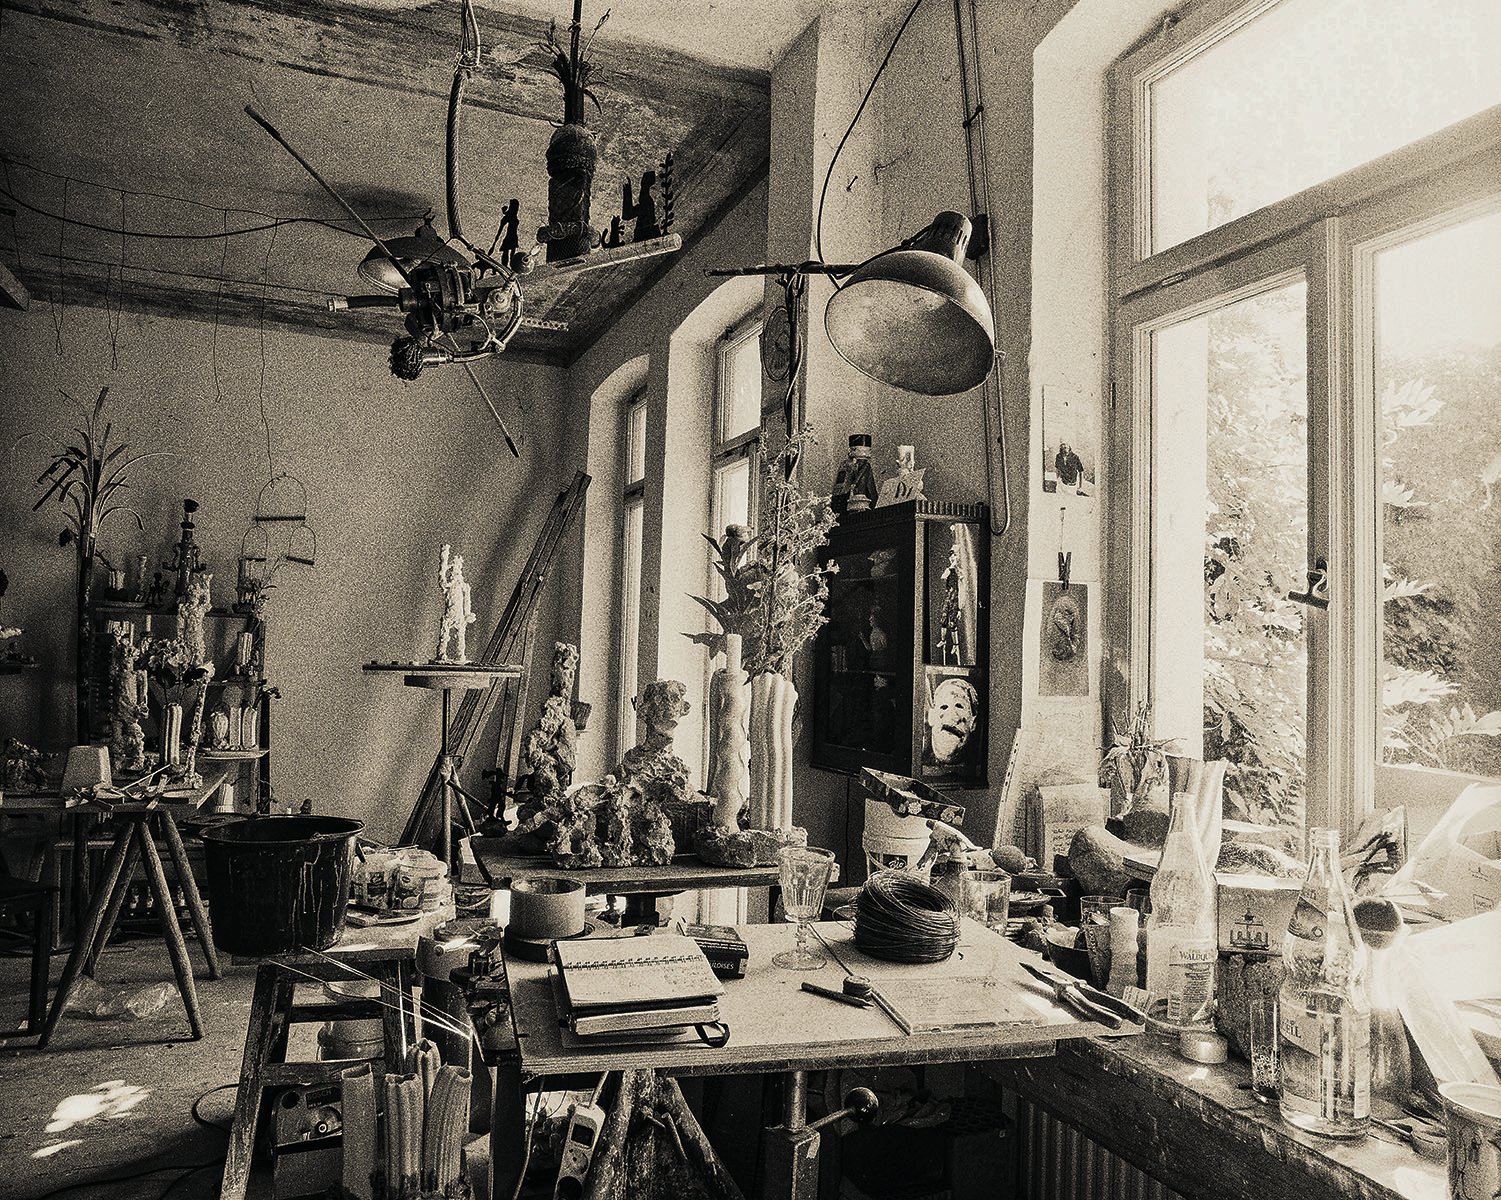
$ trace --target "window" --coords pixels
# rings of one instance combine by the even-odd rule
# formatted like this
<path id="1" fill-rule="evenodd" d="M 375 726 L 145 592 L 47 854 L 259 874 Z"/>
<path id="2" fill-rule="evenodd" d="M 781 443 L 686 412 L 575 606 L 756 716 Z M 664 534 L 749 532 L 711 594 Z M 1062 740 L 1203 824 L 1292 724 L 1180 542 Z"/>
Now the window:
<path id="1" fill-rule="evenodd" d="M 710 477 L 711 485 L 710 529 L 719 538 L 728 524 L 753 525 L 756 513 L 757 446 L 761 430 L 761 407 L 760 319 L 758 313 L 729 331 L 719 343 Z"/>
<path id="2" fill-rule="evenodd" d="M 636 744 L 636 723 L 633 702 L 637 693 L 639 648 L 646 449 L 647 398 L 644 391 L 633 396 L 626 405 L 624 416 L 623 460 L 625 464 L 622 505 L 621 584 L 617 709 L 618 717 L 617 742 L 620 753 Z"/>
<path id="3" fill-rule="evenodd" d="M 1501 114 L 1501 7 L 1491 1 L 1283 0 L 1279 3 L 1210 0 L 1117 64 L 1111 110 L 1113 333 L 1112 647 L 1130 666 L 1130 702 L 1152 701 L 1159 735 L 1185 737 L 1197 753 L 1231 762 L 1226 788 L 1238 817 L 1276 823 L 1354 825 L 1368 809 L 1434 795 L 1434 777 L 1501 776 L 1501 613 L 1491 601 L 1501 540 Z M 1310 568 L 1327 567 L 1328 608 L 1308 602 Z"/>

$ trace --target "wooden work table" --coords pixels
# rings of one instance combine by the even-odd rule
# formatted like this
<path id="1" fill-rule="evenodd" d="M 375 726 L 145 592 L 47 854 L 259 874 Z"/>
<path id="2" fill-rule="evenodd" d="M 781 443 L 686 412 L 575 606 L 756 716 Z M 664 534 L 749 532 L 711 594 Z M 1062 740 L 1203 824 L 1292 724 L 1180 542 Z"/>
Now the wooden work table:
<path id="1" fill-rule="evenodd" d="M 1389 1132 L 1376 1127 L 1362 1142 L 1344 1143 L 1313 1137 L 1282 1123 L 1274 1108 L 1260 1104 L 1250 1094 L 1247 1067 L 1236 1061 L 1211 1067 L 1188 1062 L 1148 1036 L 1125 1040 L 1096 1040 L 1061 1042 L 1051 1058 L 996 1062 L 982 1069 L 995 1080 L 1084 1132 L 1090 1139 L 1191 1200 L 1446 1200 L 1445 1164 L 1421 1158 Z"/>

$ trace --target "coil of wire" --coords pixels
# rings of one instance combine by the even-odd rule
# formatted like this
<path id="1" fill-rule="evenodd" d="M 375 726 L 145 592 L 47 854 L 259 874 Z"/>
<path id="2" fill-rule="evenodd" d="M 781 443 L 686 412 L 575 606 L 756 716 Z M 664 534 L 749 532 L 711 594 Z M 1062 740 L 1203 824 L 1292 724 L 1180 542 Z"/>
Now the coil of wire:
<path id="1" fill-rule="evenodd" d="M 857 899 L 853 941 L 861 951 L 881 960 L 900 963 L 927 963 L 943 961 L 952 954 L 958 943 L 960 922 L 956 910 L 946 895 L 916 877 L 902 872 L 878 872 L 868 880 Z"/>

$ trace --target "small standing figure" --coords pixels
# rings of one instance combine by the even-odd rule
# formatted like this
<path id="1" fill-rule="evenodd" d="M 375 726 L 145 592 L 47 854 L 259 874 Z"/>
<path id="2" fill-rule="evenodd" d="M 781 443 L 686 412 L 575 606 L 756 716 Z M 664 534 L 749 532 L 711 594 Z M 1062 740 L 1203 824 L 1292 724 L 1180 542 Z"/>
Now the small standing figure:
<path id="1" fill-rule="evenodd" d="M 939 663 L 946 665 L 957 665 L 963 662 L 962 640 L 964 633 L 960 594 L 962 579 L 957 542 L 950 552 L 948 561 L 941 577 L 944 588 L 944 602 L 940 620 Z"/>
<path id="2" fill-rule="evenodd" d="M 499 261 L 507 268 L 513 267 L 515 257 L 519 249 L 519 200 L 513 197 L 503 211 L 497 232 L 499 240 Z"/>
<path id="3" fill-rule="evenodd" d="M 919 469 L 915 468 L 915 448 L 909 445 L 898 445 L 897 450 L 897 469 L 896 474 L 883 480 L 875 507 L 882 507 L 924 498 L 924 478 L 927 468 Z"/>
<path id="4" fill-rule="evenodd" d="M 638 192 L 633 203 L 631 185 L 628 180 L 623 183 L 623 195 L 622 214 L 625 219 L 635 221 L 632 241 L 639 242 L 661 237 L 653 191 L 656 181 L 656 171 L 648 170 L 643 173 Z"/>
<path id="5" fill-rule="evenodd" d="M 849 455 L 838 471 L 831 495 L 831 507 L 837 513 L 866 511 L 871 508 L 878 495 L 878 489 L 870 459 L 872 440 L 869 434 L 851 434 L 848 439 Z"/>
<path id="6" fill-rule="evenodd" d="M 451 545 L 443 544 L 439 578 L 440 591 L 445 600 L 435 662 L 463 664 L 468 662 L 466 651 L 467 626 L 476 619 L 470 605 L 471 596 L 470 585 L 464 580 L 462 555 L 450 556 Z"/>

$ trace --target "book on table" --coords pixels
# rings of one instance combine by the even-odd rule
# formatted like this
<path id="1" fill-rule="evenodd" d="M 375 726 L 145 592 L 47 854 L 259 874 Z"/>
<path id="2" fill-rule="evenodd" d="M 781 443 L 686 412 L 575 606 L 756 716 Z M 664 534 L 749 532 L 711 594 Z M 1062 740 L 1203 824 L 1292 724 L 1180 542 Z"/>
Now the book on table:
<path id="1" fill-rule="evenodd" d="M 724 989 L 700 947 L 691 939 L 678 934 L 663 933 L 639 938 L 582 939 L 555 943 L 555 955 L 558 971 L 557 997 L 563 1022 L 578 1035 L 670 1028 L 712 1023 L 719 1020 L 718 998 Z"/>

